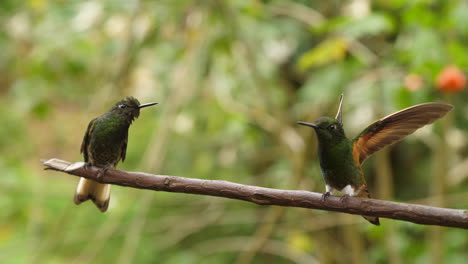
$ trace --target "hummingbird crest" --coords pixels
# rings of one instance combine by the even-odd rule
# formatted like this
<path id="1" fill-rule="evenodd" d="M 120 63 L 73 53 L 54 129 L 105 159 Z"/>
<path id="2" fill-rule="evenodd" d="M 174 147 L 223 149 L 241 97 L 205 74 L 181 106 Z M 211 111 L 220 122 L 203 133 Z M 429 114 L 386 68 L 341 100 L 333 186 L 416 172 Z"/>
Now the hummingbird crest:
<path id="1" fill-rule="evenodd" d="M 337 114 L 335 118 L 341 125 L 343 125 L 342 120 L 342 109 L 343 97 L 343 93 L 342 95 L 341 93 L 339 106 Z"/>
<path id="2" fill-rule="evenodd" d="M 361 132 L 358 136 L 351 140 L 346 137 L 343 127 L 342 118 L 342 111 L 343 95 L 341 95 L 338 111 L 335 118 L 327 117 L 321 117 L 314 123 L 298 122 L 299 124 L 313 127 L 316 133 L 318 141 L 318 151 L 319 161 L 323 177 L 326 184 L 326 191 L 323 196 L 324 200 L 332 191 L 336 190 L 345 193 L 344 197 L 351 196 L 370 198 L 365 179 L 363 174 L 361 165 L 367 158 L 380 149 L 399 141 L 419 128 L 425 125 L 429 124 L 442 117 L 454 107 L 445 103 L 428 103 L 416 105 L 397 112 L 380 119 L 371 124 Z M 372 216 L 362 216 L 372 224 L 379 225 L 379 218 Z"/>

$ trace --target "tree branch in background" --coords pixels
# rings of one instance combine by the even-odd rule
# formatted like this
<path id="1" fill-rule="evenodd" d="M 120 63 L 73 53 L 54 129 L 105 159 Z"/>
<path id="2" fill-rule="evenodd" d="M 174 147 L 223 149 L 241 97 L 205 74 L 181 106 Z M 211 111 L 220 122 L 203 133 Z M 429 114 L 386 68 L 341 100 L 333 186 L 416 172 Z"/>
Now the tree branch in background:
<path id="1" fill-rule="evenodd" d="M 290 207 L 298 207 L 340 212 L 352 214 L 373 216 L 401 220 L 420 224 L 453 227 L 468 229 L 468 210 L 451 209 L 428 206 L 354 197 L 350 197 L 342 202 L 338 196 L 331 196 L 324 201 L 322 199 L 322 194 L 305 191 L 273 189 L 247 185 L 218 180 L 206 180 L 163 175 L 155 175 L 139 172 L 129 172 L 111 169 L 103 173 L 102 169 L 92 166 L 85 168 L 83 162 L 71 163 L 57 159 L 52 159 L 42 162 L 47 169 L 65 172 L 69 174 L 95 180 L 99 182 L 141 189 L 214 196 L 247 201 L 261 205 L 274 205 Z"/>

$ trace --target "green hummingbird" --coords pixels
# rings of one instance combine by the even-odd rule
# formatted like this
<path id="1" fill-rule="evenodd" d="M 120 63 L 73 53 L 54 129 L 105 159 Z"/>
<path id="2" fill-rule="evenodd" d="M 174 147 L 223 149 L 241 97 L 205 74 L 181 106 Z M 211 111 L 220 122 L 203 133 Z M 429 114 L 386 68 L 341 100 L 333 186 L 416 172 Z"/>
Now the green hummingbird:
<path id="1" fill-rule="evenodd" d="M 91 165 L 103 168 L 104 171 L 110 168 L 115 168 L 117 164 L 120 160 L 125 161 L 128 138 L 128 133 L 129 127 L 134 119 L 138 118 L 141 108 L 158 104 L 154 103 L 140 104 L 136 98 L 132 97 L 125 97 L 114 105 L 110 110 L 101 116 L 94 119 L 89 123 L 81 145 L 81 152 L 87 165 Z M 75 194 L 74 201 L 77 205 L 89 199 L 91 199 L 101 212 L 105 212 L 108 208 L 110 197 L 110 184 L 102 184 L 92 180 L 84 178 L 80 178 Z"/>
<path id="2" fill-rule="evenodd" d="M 342 121 L 342 110 L 343 96 L 341 94 L 338 112 L 335 118 L 327 117 L 321 117 L 314 123 L 298 122 L 298 124 L 309 126 L 315 129 L 318 141 L 318 154 L 322 175 L 326 184 L 326 191 L 321 198 L 325 200 L 329 196 L 331 192 L 339 191 L 345 194 L 341 199 L 345 199 L 350 196 L 370 198 L 368 190 L 361 166 L 366 159 L 375 152 L 386 146 L 398 142 L 418 129 L 442 117 L 454 107 L 450 104 L 433 102 L 416 105 L 402 110 L 382 118 L 372 123 L 353 139 L 351 140 L 346 137 Z M 380 225 L 378 217 L 367 216 L 363 216 L 366 220 L 375 225 Z"/>

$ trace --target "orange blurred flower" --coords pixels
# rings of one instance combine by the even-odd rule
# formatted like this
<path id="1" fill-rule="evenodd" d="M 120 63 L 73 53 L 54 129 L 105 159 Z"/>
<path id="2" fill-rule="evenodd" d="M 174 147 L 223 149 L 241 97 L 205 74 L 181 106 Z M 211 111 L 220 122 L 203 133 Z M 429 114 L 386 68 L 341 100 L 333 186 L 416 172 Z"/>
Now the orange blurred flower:
<path id="1" fill-rule="evenodd" d="M 409 74 L 405 76 L 404 81 L 404 87 L 408 90 L 412 92 L 416 91 L 420 89 L 421 89 L 424 84 L 424 82 L 420 75 L 414 74 Z"/>
<path id="2" fill-rule="evenodd" d="M 465 88 L 466 84 L 466 75 L 457 67 L 453 65 L 444 68 L 438 75 L 436 79 L 436 85 L 439 91 L 444 92 L 457 93 L 461 91 Z"/>

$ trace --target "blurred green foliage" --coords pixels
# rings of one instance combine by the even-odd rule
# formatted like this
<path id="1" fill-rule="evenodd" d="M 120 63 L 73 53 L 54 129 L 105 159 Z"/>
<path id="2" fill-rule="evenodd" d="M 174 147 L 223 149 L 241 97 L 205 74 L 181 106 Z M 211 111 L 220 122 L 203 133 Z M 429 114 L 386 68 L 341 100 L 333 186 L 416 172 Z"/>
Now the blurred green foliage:
<path id="1" fill-rule="evenodd" d="M 113 186 L 109 211 L 102 215 L 90 202 L 76 207 L 71 201 L 78 178 L 43 170 L 38 160 L 55 157 L 71 161 L 81 160 L 79 148 L 88 121 L 101 114 L 123 96 L 132 95 L 144 102 L 155 101 L 160 103 L 156 108 L 145 111 L 130 129 L 127 159 L 120 169 L 207 179 L 219 179 L 276 188 L 324 191 L 316 155 L 316 140 L 312 131 L 295 125 L 296 120 L 312 121 L 321 115 L 335 115 L 339 94 L 345 93 L 344 120 L 348 135 L 352 137 L 373 120 L 410 105 L 430 101 L 446 101 L 455 105 L 455 110 L 442 121 L 417 133 L 389 150 L 381 159 L 371 158 L 365 167 L 371 193 L 377 198 L 461 208 L 468 208 L 466 92 L 456 95 L 441 95 L 434 87 L 435 76 L 445 66 L 455 64 L 463 70 L 468 68 L 468 3 L 462 0 L 446 1 L 357 0 L 345 1 L 144 1 L 101 1 L 3 0 L 0 4 L 0 122 L 4 125 L 0 132 L 0 190 L 0 263 L 350 263 L 425 263 L 432 259 L 444 263 L 462 263 L 468 256 L 468 233 L 462 230 L 442 229 L 383 219 L 381 228 L 372 226 L 357 216 L 293 208 L 262 207 L 238 201 L 208 197 L 137 190 Z M 421 83 L 409 88 L 405 80 L 412 73 Z M 390 178 L 381 172 L 384 165 L 390 168 Z"/>

